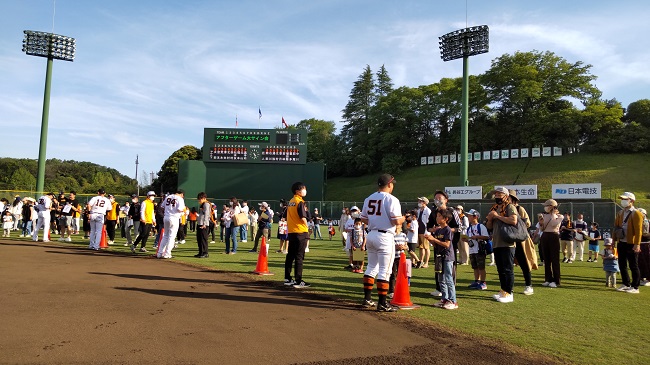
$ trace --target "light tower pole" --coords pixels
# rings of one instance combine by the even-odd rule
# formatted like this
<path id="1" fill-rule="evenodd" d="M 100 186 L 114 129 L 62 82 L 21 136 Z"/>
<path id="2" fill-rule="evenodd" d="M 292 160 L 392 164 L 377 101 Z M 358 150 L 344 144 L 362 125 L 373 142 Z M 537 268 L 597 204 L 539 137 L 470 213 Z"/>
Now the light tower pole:
<path id="1" fill-rule="evenodd" d="M 73 62 L 76 49 L 76 39 L 51 33 L 25 30 L 22 50 L 28 55 L 43 57 L 47 58 L 47 62 L 45 86 L 42 116 L 39 151 L 36 193 L 41 195 L 44 191 L 44 185 L 48 126 L 51 82 L 52 67 L 54 59 Z"/>
<path id="2" fill-rule="evenodd" d="M 468 115 L 469 93 L 469 69 L 468 60 L 469 56 L 485 53 L 489 52 L 489 29 L 487 25 L 481 25 L 458 30 L 446 34 L 440 37 L 440 45 L 441 57 L 445 62 L 463 57 L 463 71 L 462 94 L 461 102 L 462 106 L 461 127 L 461 150 L 460 173 L 460 182 L 461 186 L 469 186 L 468 173 Z"/>

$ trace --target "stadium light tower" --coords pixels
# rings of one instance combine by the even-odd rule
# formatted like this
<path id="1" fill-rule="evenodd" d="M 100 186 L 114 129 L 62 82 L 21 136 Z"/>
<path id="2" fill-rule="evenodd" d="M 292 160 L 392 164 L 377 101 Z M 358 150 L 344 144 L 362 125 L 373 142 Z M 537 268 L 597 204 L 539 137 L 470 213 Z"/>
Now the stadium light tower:
<path id="1" fill-rule="evenodd" d="M 41 128 L 39 151 L 36 193 L 43 193 L 44 187 L 46 152 L 49 111 L 52 65 L 54 59 L 68 61 L 73 61 L 76 49 L 76 40 L 70 37 L 44 32 L 25 30 L 22 50 L 28 55 L 43 57 L 47 57 L 47 64 Z"/>
<path id="2" fill-rule="evenodd" d="M 440 37 L 440 43 L 441 58 L 446 61 L 463 58 L 462 108 L 461 129 L 461 153 L 460 172 L 461 186 L 469 186 L 468 173 L 468 116 L 469 88 L 468 57 L 489 52 L 489 29 L 487 25 L 481 25 L 458 30 L 446 34 Z"/>

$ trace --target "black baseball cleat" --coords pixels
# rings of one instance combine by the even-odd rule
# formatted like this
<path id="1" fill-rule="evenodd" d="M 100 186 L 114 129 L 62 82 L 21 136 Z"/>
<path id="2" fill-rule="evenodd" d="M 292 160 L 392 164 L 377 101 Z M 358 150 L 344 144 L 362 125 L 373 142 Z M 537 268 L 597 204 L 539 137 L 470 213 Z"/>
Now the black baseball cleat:
<path id="1" fill-rule="evenodd" d="M 375 306 L 377 304 L 374 301 L 370 300 L 364 299 L 361 304 L 362 307 L 365 308 L 370 308 Z"/>
<path id="2" fill-rule="evenodd" d="M 395 312 L 399 310 L 398 308 L 394 307 L 389 304 L 381 304 L 381 303 L 377 305 L 377 312 Z"/>

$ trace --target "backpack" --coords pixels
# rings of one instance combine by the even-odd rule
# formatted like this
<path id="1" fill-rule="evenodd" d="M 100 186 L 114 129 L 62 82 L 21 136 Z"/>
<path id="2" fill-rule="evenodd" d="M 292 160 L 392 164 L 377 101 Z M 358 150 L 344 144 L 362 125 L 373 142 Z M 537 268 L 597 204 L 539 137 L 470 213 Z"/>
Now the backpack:
<path id="1" fill-rule="evenodd" d="M 489 238 L 488 240 L 478 240 L 478 253 L 484 255 L 488 255 L 493 253 L 493 247 L 492 242 Z M 481 225 L 480 223 L 477 224 L 478 230 L 478 234 L 482 236 L 481 227 L 480 229 Z M 468 229 L 468 230 L 471 229 L 471 225 Z"/>

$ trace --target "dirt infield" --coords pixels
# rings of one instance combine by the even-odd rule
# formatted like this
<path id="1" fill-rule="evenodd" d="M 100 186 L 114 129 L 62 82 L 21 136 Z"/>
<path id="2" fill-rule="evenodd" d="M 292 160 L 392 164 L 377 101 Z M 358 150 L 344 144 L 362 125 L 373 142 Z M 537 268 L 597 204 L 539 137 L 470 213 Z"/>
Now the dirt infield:
<path id="1" fill-rule="evenodd" d="M 217 272 L 173 262 L 94 251 L 70 246 L 2 240 L 0 244 L 0 364 L 214 364 L 285 364 L 300 363 L 321 364 L 549 364 L 553 360 L 488 343 L 484 340 L 451 334 L 430 324 L 416 323 L 399 314 L 381 314 L 359 310 L 353 305 L 321 296 L 285 288 L 274 282 L 257 282 L 244 276 Z"/>

